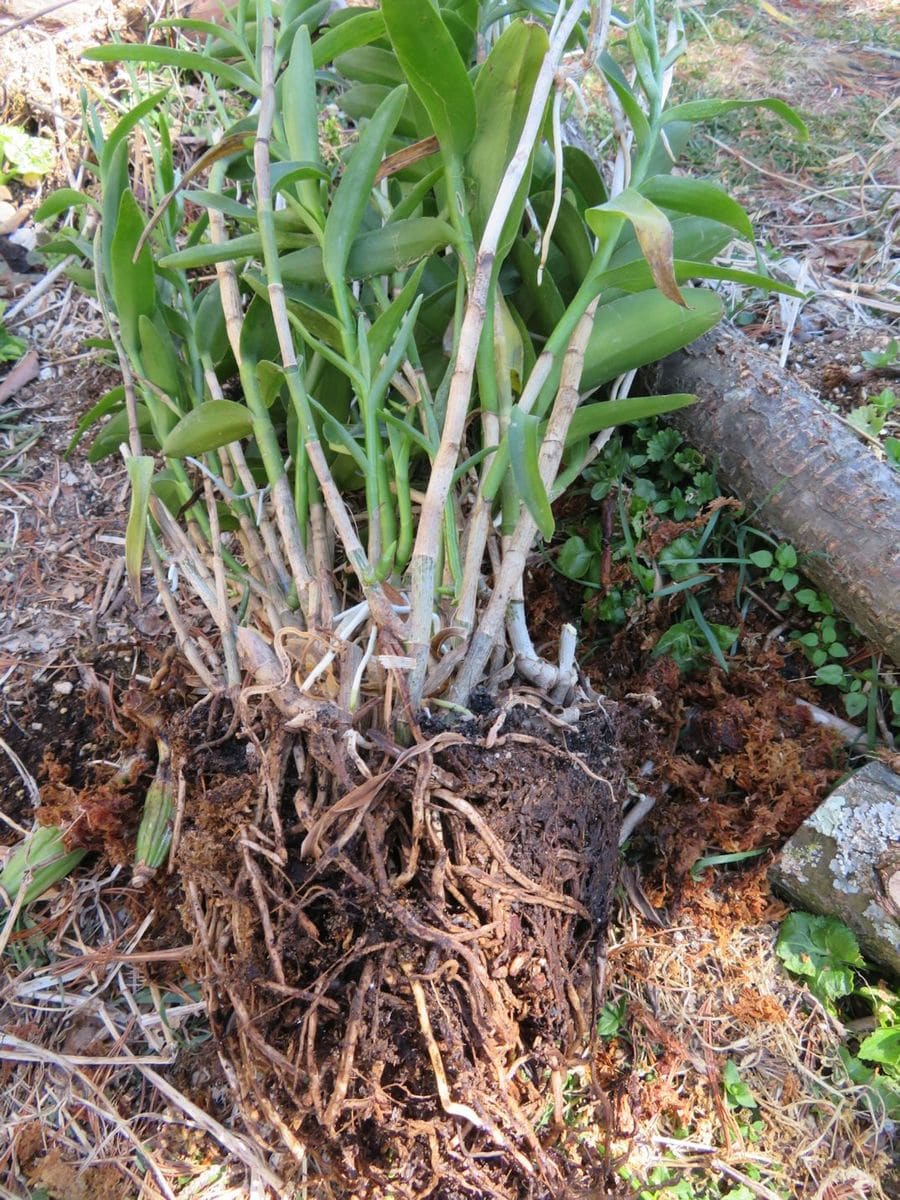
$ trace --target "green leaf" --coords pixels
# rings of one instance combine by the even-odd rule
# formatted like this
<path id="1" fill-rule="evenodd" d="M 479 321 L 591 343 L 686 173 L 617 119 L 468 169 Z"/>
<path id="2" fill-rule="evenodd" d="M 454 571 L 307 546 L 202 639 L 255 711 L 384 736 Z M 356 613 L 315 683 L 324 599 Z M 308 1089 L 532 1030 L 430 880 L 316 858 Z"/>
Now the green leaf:
<path id="1" fill-rule="evenodd" d="M 402 70 L 395 55 L 391 51 L 375 46 L 364 46 L 341 55 L 334 64 L 339 73 L 346 79 L 365 84 L 373 84 L 394 88 L 404 82 Z"/>
<path id="2" fill-rule="evenodd" d="M 230 346 L 218 283 L 213 283 L 203 292 L 197 305 L 194 326 L 198 346 L 202 351 L 207 353 L 214 365 L 220 364 L 229 352 Z"/>
<path id="3" fill-rule="evenodd" d="M 317 39 L 312 48 L 314 66 L 318 69 L 332 61 L 338 56 L 356 48 L 364 46 L 381 38 L 385 32 L 385 20 L 380 10 L 368 9 L 359 11 L 324 33 Z"/>
<path id="4" fill-rule="evenodd" d="M 129 424 L 127 411 L 123 408 L 112 416 L 96 436 L 88 454 L 88 461 L 93 464 L 117 452 L 121 444 L 127 442 L 129 437 Z M 146 405 L 139 403 L 137 407 L 138 429 L 141 434 L 145 449 L 155 448 L 156 443 L 152 433 L 152 422 L 150 413 Z"/>
<path id="5" fill-rule="evenodd" d="M 445 222 L 433 217 L 418 217 L 392 223 L 355 238 L 352 242 L 344 270 L 345 278 L 360 280 L 401 270 L 447 246 L 459 242 L 455 231 Z M 281 260 L 282 275 L 285 282 L 307 285 L 321 284 L 326 281 L 323 257 L 318 247 L 311 247 L 285 256 Z"/>
<path id="6" fill-rule="evenodd" d="M 162 454 L 168 458 L 182 458 L 189 455 L 196 456 L 251 435 L 253 425 L 251 413 L 245 405 L 229 400 L 208 400 L 185 415 L 168 434 L 162 446 Z"/>
<path id="7" fill-rule="evenodd" d="M 573 580 L 581 580 L 588 574 L 595 556 L 580 536 L 573 536 L 566 541 L 560 550 L 557 560 L 557 567 L 564 574 Z"/>
<path id="8" fill-rule="evenodd" d="M 410 86 L 426 109 L 443 152 L 452 158 L 460 159 L 472 144 L 476 127 L 476 114 L 474 90 L 456 44 L 436 8 L 427 0 L 382 0 L 381 11 L 395 52 Z"/>
<path id="9" fill-rule="evenodd" d="M 592 436 L 601 431 L 618 425 L 646 419 L 686 407 L 696 402 L 696 396 L 692 394 L 671 394 L 659 396 L 633 396 L 623 399 L 582 406 L 576 410 L 567 435 L 567 445 Z"/>
<path id="10" fill-rule="evenodd" d="M 663 124 L 669 124 L 676 121 L 686 121 L 693 122 L 713 119 L 732 111 L 748 108 L 763 107 L 773 112 L 794 128 L 802 140 L 808 140 L 809 134 L 807 126 L 792 107 L 774 96 L 745 100 L 696 100 L 677 105 L 665 111 L 663 115 Z"/>
<path id="11" fill-rule="evenodd" d="M 586 152 L 575 146 L 567 145 L 563 151 L 564 177 L 578 195 L 579 203 L 579 211 L 583 214 L 585 209 L 603 204 L 609 199 L 605 183 L 594 161 Z"/>
<path id="12" fill-rule="evenodd" d="M 519 141 L 528 111 L 533 87 L 547 50 L 548 40 L 546 30 L 538 24 L 516 21 L 506 29 L 495 43 L 477 75 L 474 88 L 476 115 L 475 135 L 468 153 L 466 168 L 472 195 L 472 225 L 474 236 L 480 240 L 500 186 Z M 521 195 L 517 196 L 501 240 L 501 258 L 520 221 L 527 193 L 528 177 L 526 172 Z"/>
<path id="13" fill-rule="evenodd" d="M 127 574 L 135 602 L 140 608 L 141 602 L 141 587 L 140 578 L 145 546 L 150 488 L 155 460 L 150 456 L 128 456 L 126 467 L 131 484 L 130 510 L 125 535 L 125 561 Z"/>
<path id="14" fill-rule="evenodd" d="M 861 692 L 852 692 L 844 694 L 842 698 L 846 713 L 851 718 L 856 717 L 866 710 L 868 703 L 868 699 L 867 695 Z"/>
<path id="15" fill-rule="evenodd" d="M 854 986 L 854 968 L 864 966 L 856 938 L 846 926 L 835 918 L 792 912 L 783 924 L 776 943 L 776 952 L 788 970 L 809 979 L 811 989 L 833 1012 L 834 1000 L 851 993 Z"/>
<path id="16" fill-rule="evenodd" d="M 292 158 L 301 163 L 309 163 L 321 167 L 318 128 L 318 116 L 315 75 L 309 31 L 305 26 L 299 29 L 294 39 L 290 59 L 283 76 L 282 109 L 286 141 Z M 302 204 L 322 223 L 324 219 L 318 183 L 315 179 L 297 177 L 297 195 Z M 273 189 L 278 190 L 274 178 Z"/>
<path id="17" fill-rule="evenodd" d="M 582 390 L 593 389 L 634 368 L 659 360 L 692 342 L 717 324 L 723 315 L 724 307 L 720 297 L 710 290 L 685 288 L 683 294 L 688 306 L 680 308 L 656 290 L 621 297 L 600 308 L 589 340 L 581 383 Z"/>
<path id="18" fill-rule="evenodd" d="M 17 361 L 24 353 L 27 344 L 25 340 L 9 333 L 0 320 L 0 363 Z M 0 316 L 2 316 L 4 305 L 0 302 Z"/>
<path id="19" fill-rule="evenodd" d="M 17 898 L 22 886 L 27 884 L 22 902 L 25 906 L 39 897 L 49 888 L 66 877 L 88 852 L 84 848 L 66 852 L 63 832 L 58 826 L 38 826 L 13 850 L 5 860 L 0 876 L 0 896 L 4 895 L 13 903 Z"/>
<path id="20" fill-rule="evenodd" d="M 159 259 L 159 267 L 168 270 L 186 271 L 210 266 L 219 262 L 242 261 L 251 258 L 261 258 L 263 252 L 261 235 L 257 233 L 247 233 L 230 239 L 221 244 L 205 244 L 189 246 L 182 250 L 164 255 Z M 310 246 L 311 237 L 298 233 L 293 234 L 279 231 L 276 235 L 276 244 L 280 250 L 288 251 L 296 247 L 306 247 L 318 251 L 318 247 Z"/>
<path id="21" fill-rule="evenodd" d="M 28 183 L 37 182 L 38 178 L 52 171 L 56 160 L 56 147 L 51 139 L 29 135 L 26 131 L 16 126 L 8 125 L 0 125 L 0 161 L 4 169 L 0 172 L 0 178 L 8 179 L 14 176 L 23 178 Z"/>
<path id="22" fill-rule="evenodd" d="M 147 315 L 141 314 L 138 319 L 139 342 L 141 362 L 146 378 L 171 398 L 177 397 L 179 390 L 179 380 L 177 368 L 178 355 L 171 336 L 164 326 L 160 330 Z"/>
<path id="23" fill-rule="evenodd" d="M 136 263 L 132 259 L 145 225 L 145 219 L 131 191 L 127 189 L 122 194 L 118 211 L 118 217 L 110 248 L 111 265 L 110 288 L 120 326 L 121 337 L 126 350 L 136 358 L 139 354 L 139 319 L 141 315 L 151 317 L 156 308 L 155 274 L 152 253 L 149 245 L 144 245 Z"/>
<path id="24" fill-rule="evenodd" d="M 765 853 L 764 848 L 745 851 L 705 855 L 695 861 L 690 871 L 691 877 L 696 881 L 702 878 L 705 871 L 710 867 L 735 863 L 758 857 Z"/>
<path id="25" fill-rule="evenodd" d="M 680 306 L 685 306 L 686 302 L 678 287 L 674 272 L 673 231 L 670 221 L 662 211 L 639 192 L 629 187 L 603 205 L 588 210 L 584 216 L 590 228 L 602 238 L 616 240 L 620 231 L 623 219 L 627 219 L 633 226 L 638 243 L 651 271 L 656 286 L 662 294 Z"/>
<path id="26" fill-rule="evenodd" d="M 597 1033 L 599 1037 L 610 1038 L 618 1036 L 624 1023 L 627 1010 L 627 1002 L 624 997 L 616 1002 L 608 1002 L 603 1005 L 597 1023 Z"/>
<path id="27" fill-rule="evenodd" d="M 509 426 L 510 459 L 514 478 L 520 497 L 534 520 L 545 541 L 549 541 L 553 535 L 555 525 L 547 492 L 541 477 L 539 463 L 541 421 L 536 415 L 524 412 L 516 405 L 512 410 Z"/>
<path id="28" fill-rule="evenodd" d="M 38 208 L 32 218 L 39 223 L 47 220 L 73 208 L 89 206 L 99 209 L 99 204 L 95 199 L 87 194 L 72 188 L 60 188 L 49 195 Z"/>
<path id="29" fill-rule="evenodd" d="M 391 345 L 403 319 L 413 303 L 419 291 L 419 286 L 427 263 L 422 261 L 411 273 L 407 281 L 385 311 L 381 313 L 372 325 L 368 333 L 368 345 L 373 362 L 378 363 Z"/>
<path id="30" fill-rule="evenodd" d="M 642 147 L 651 137 L 650 125 L 637 97 L 628 83 L 620 67 L 607 51 L 600 56 L 599 65 L 605 78 L 619 100 L 632 128 L 638 146 Z"/>
<path id="31" fill-rule="evenodd" d="M 774 562 L 773 554 L 767 550 L 760 550 L 752 553 L 748 556 L 751 563 L 762 569 L 766 569 L 771 568 Z"/>
<path id="32" fill-rule="evenodd" d="M 727 1104 L 732 1108 L 744 1107 L 749 1108 L 758 1108 L 758 1103 L 752 1093 L 742 1079 L 735 1063 L 729 1059 L 725 1064 L 722 1073 L 722 1078 Z"/>
<path id="33" fill-rule="evenodd" d="M 344 275 L 352 244 L 358 233 L 369 199 L 370 193 L 388 141 L 399 118 L 407 97 L 407 87 L 401 86 L 393 91 L 380 106 L 369 123 L 362 132 L 345 168 L 340 182 L 334 194 L 326 222 L 323 246 L 323 264 L 325 275 L 333 287 L 343 287 Z"/>
<path id="34" fill-rule="evenodd" d="M 730 227 L 752 243 L 754 238 L 753 228 L 745 209 L 725 191 L 711 183 L 686 177 L 667 174 L 652 177 L 640 185 L 639 192 L 660 207 L 667 209 L 708 218 Z"/>
<path id="35" fill-rule="evenodd" d="M 844 669 L 838 664 L 827 664 L 818 668 L 815 679 L 819 684 L 831 686 L 838 686 L 844 681 Z"/>
<path id="36" fill-rule="evenodd" d="M 124 146 L 130 132 L 156 107 L 165 99 L 170 89 L 165 88 L 150 95 L 136 105 L 119 120 L 105 140 L 100 157 L 100 174 L 105 193 L 109 180 L 109 175 L 113 159 L 118 149 Z"/>
<path id="37" fill-rule="evenodd" d="M 859 1047 L 856 1055 L 868 1062 L 882 1062 L 889 1067 L 900 1067 L 900 1027 L 895 1026 L 886 1030 L 877 1030 L 869 1035 Z"/>
<path id="38" fill-rule="evenodd" d="M 239 69 L 209 56 L 194 52 L 175 49 L 167 46 L 118 43 L 92 47 L 83 52 L 83 57 L 91 61 L 102 62 L 136 62 L 159 66 L 171 66 L 181 71 L 210 74 L 237 89 L 258 97 L 259 87 L 256 81 Z"/>

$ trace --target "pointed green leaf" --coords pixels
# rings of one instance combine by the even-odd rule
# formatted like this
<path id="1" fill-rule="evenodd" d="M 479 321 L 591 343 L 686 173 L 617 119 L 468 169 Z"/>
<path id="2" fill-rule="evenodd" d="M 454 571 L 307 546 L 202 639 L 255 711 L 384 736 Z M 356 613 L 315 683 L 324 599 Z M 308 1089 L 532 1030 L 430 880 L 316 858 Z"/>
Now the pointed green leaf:
<path id="1" fill-rule="evenodd" d="M 249 436 L 252 431 L 252 415 L 245 405 L 229 400 L 208 400 L 185 415 L 168 434 L 162 446 L 162 454 L 168 458 L 182 458 L 186 456 L 196 456 Z"/>
<path id="2" fill-rule="evenodd" d="M 677 105 L 667 110 L 663 115 L 664 124 L 680 121 L 692 122 L 710 120 L 732 111 L 746 108 L 763 107 L 773 112 L 794 128 L 802 140 L 808 140 L 809 134 L 807 126 L 794 109 L 785 102 L 775 97 L 764 97 L 746 100 L 696 100 Z"/>
<path id="3" fill-rule="evenodd" d="M 150 489 L 155 460 L 149 456 L 128 456 L 126 467 L 131 484 L 130 510 L 125 535 L 125 559 L 127 575 L 135 602 L 140 608 L 141 600 L 141 589 L 140 578 L 145 545 Z"/>
<path id="4" fill-rule="evenodd" d="M 629 397 L 621 400 L 613 400 L 579 407 L 575 412 L 566 440 L 568 445 L 581 439 L 593 437 L 597 432 L 623 424 L 645 419 L 681 409 L 696 402 L 697 397 L 692 394 L 671 394 L 659 396 Z"/>
<path id="5" fill-rule="evenodd" d="M 625 296 L 599 309 L 585 357 L 581 388 L 588 391 L 630 370 L 659 360 L 692 342 L 717 324 L 724 314 L 724 306 L 720 297 L 712 290 L 684 288 L 686 307 L 677 306 L 656 290 Z"/>
<path id="6" fill-rule="evenodd" d="M 650 138 L 650 125 L 637 97 L 628 83 L 620 67 L 607 51 L 600 56 L 599 64 L 603 74 L 619 101 L 631 125 L 638 146 L 642 147 Z"/>
<path id="7" fill-rule="evenodd" d="M 170 397 L 177 397 L 179 390 L 179 380 L 177 368 L 178 355 L 174 343 L 168 330 L 158 328 L 150 318 L 141 313 L 138 320 L 139 339 L 141 362 L 146 378 Z"/>
<path id="8" fill-rule="evenodd" d="M 673 229 L 666 215 L 656 206 L 634 189 L 628 188 L 603 205 L 588 210 L 584 217 L 592 230 L 602 238 L 617 238 L 623 217 L 632 223 L 639 245 L 652 273 L 657 288 L 674 303 L 681 305 L 685 303 L 675 279 L 673 264 Z"/>
<path id="9" fill-rule="evenodd" d="M 242 261 L 251 258 L 262 258 L 263 249 L 261 236 L 257 233 L 251 233 L 230 239 L 222 244 L 205 244 L 193 246 L 161 257 L 158 262 L 161 268 L 181 271 L 207 267 L 219 262 Z M 312 239 L 306 234 L 277 232 L 276 243 L 280 250 L 309 246 Z"/>
<path id="10" fill-rule="evenodd" d="M 394 90 L 379 107 L 372 119 L 362 132 L 345 168 L 340 182 L 334 194 L 325 227 L 323 250 L 323 263 L 325 274 L 333 286 L 343 286 L 343 279 L 352 243 L 359 231 L 363 215 L 369 202 L 371 190 L 388 141 L 395 127 L 406 100 L 407 90 L 404 85 Z"/>
<path id="11" fill-rule="evenodd" d="M 436 8 L 427 0 L 382 0 L 381 9 L 390 39 L 410 86 L 425 107 L 443 152 L 460 159 L 471 144 L 475 134 L 476 118 L 474 91 L 464 63 L 453 39 Z"/>
<path id="12" fill-rule="evenodd" d="M 220 364 L 229 352 L 230 346 L 218 283 L 214 283 L 204 290 L 197 306 L 194 326 L 197 342 L 202 352 L 207 352 L 214 365 Z"/>
<path id="13" fill-rule="evenodd" d="M 87 194 L 72 188 L 60 188 L 49 195 L 38 208 L 33 215 L 34 221 L 39 223 L 50 219 L 67 210 L 88 205 L 97 209 L 100 207 L 97 201 Z"/>
<path id="14" fill-rule="evenodd" d="M 117 452 L 122 444 L 128 442 L 129 434 L 128 412 L 123 409 L 113 415 L 96 436 L 88 454 L 88 461 L 93 464 Z M 152 449 L 156 447 L 156 442 L 153 436 L 151 415 L 146 405 L 139 403 L 137 409 L 138 427 L 145 449 Z"/>
<path id="15" fill-rule="evenodd" d="M 523 412 L 519 406 L 514 406 L 511 413 L 509 428 L 509 441 L 510 457 L 515 483 L 520 497 L 534 520 L 545 541 L 549 541 L 553 535 L 555 524 L 547 492 L 541 477 L 539 464 L 541 421 L 536 415 Z"/>
<path id="16" fill-rule="evenodd" d="M 609 199 L 606 186 L 596 164 L 586 152 L 575 146 L 569 145 L 563 149 L 564 179 L 577 192 L 579 212 L 583 213 L 586 208 L 602 205 Z"/>
<path id="17" fill-rule="evenodd" d="M 364 46 L 377 40 L 384 35 L 385 27 L 384 16 L 376 9 L 360 9 L 324 33 L 317 39 L 312 48 L 314 66 L 318 69 L 326 65 L 340 55 L 358 47 Z"/>
<path id="18" fill-rule="evenodd" d="M 369 349 L 373 360 L 378 363 L 391 344 L 404 316 L 409 310 L 418 293 L 421 279 L 427 264 L 423 260 L 412 272 L 403 287 L 385 311 L 380 314 L 371 327 L 368 334 Z"/>
<path id="19" fill-rule="evenodd" d="M 364 46 L 343 54 L 335 60 L 335 67 L 345 79 L 365 84 L 374 84 L 394 88 L 404 82 L 402 70 L 393 52 L 376 46 Z"/>
<path id="20" fill-rule="evenodd" d="M 120 385 L 109 391 L 96 403 L 89 410 L 78 422 L 73 435 L 65 451 L 65 457 L 69 457 L 90 427 L 114 410 L 123 406 L 125 397 L 124 387 Z"/>
<path id="21" fill-rule="evenodd" d="M 0 897 L 6 897 L 11 904 L 16 900 L 24 883 L 26 889 L 21 902 L 24 906 L 38 898 L 49 888 L 66 877 L 88 852 L 84 849 L 66 850 L 63 831 L 57 826 L 38 826 L 7 856 L 0 874 Z"/>
<path id="22" fill-rule="evenodd" d="M 155 276 L 152 254 L 149 245 L 144 245 L 136 263 L 132 259 L 145 225 L 144 216 L 130 190 L 125 190 L 121 197 L 117 221 L 110 248 L 111 266 L 110 289 L 118 318 L 123 345 L 130 354 L 137 355 L 139 348 L 139 319 L 141 315 L 151 316 L 156 309 Z"/>
<path id="23" fill-rule="evenodd" d="M 532 89 L 547 51 L 548 41 L 546 30 L 540 25 L 517 21 L 503 32 L 479 70 L 475 84 L 476 130 L 466 163 L 466 173 L 471 182 L 473 233 L 480 239 L 508 166 L 517 147 L 530 103 Z M 527 192 L 527 176 L 510 218 L 510 230 L 518 226 Z"/>
<path id="24" fill-rule="evenodd" d="M 152 94 L 137 104 L 119 120 L 105 140 L 100 158 L 100 174 L 105 186 L 112 160 L 118 148 L 125 143 L 132 129 L 161 103 L 169 93 L 169 87 Z"/>
<path id="25" fill-rule="evenodd" d="M 705 279 L 729 281 L 797 298 L 803 298 L 805 294 L 793 286 L 755 272 L 708 263 L 687 261 L 676 258 L 673 265 L 676 280 L 681 284 L 692 279 Z M 643 259 L 608 270 L 596 275 L 594 281 L 597 287 L 606 292 L 618 290 L 629 292 L 639 292 L 653 288 L 654 282 L 648 265 Z"/>
<path id="26" fill-rule="evenodd" d="M 98 62 L 136 62 L 159 66 L 170 66 L 182 71 L 209 74 L 236 88 L 247 92 L 254 96 L 259 96 L 259 86 L 256 81 L 242 71 L 229 64 L 196 52 L 180 50 L 165 46 L 155 45 L 118 43 L 92 47 L 83 52 L 83 58 Z"/>
<path id="27" fill-rule="evenodd" d="M 318 127 L 318 116 L 315 74 L 309 31 L 305 26 L 299 29 L 294 39 L 290 59 L 283 76 L 282 107 L 285 135 L 291 157 L 301 163 L 311 163 L 321 168 Z M 322 224 L 324 220 L 318 182 L 314 179 L 295 176 L 298 183 L 297 194 L 300 201 Z M 273 177 L 273 189 L 278 189 Z"/>
<path id="28" fill-rule="evenodd" d="M 640 193 L 655 204 L 663 208 L 712 219 L 732 228 L 752 243 L 754 236 L 753 228 L 745 209 L 725 191 L 711 183 L 682 176 L 658 175 L 646 180 L 639 188 Z"/>

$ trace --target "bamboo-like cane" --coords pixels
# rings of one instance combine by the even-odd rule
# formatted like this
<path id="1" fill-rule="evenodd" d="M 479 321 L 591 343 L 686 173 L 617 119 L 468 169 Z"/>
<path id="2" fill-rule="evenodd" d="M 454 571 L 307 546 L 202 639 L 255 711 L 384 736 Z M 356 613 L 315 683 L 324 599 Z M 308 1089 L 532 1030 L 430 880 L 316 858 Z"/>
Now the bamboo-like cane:
<path id="1" fill-rule="evenodd" d="M 451 693 L 451 701 L 464 705 L 470 692 L 480 678 L 503 627 L 508 604 L 524 574 L 526 559 L 537 531 L 537 524 L 528 510 L 523 507 L 517 524 L 504 551 L 500 573 L 495 580 L 491 597 L 477 626 L 467 655 L 461 667 Z M 549 491 L 556 476 L 565 446 L 566 435 L 580 398 L 579 388 L 585 352 L 599 301 L 599 296 L 590 305 L 580 320 L 564 357 L 560 384 L 539 456 L 539 468 L 543 484 Z M 558 670 L 547 675 L 550 687 L 559 681 Z"/>
<path id="2" fill-rule="evenodd" d="M 450 387 L 440 445 L 432 467 L 411 560 L 411 612 L 409 624 L 409 650 L 417 662 L 410 679 L 410 696 L 414 707 L 419 705 L 428 662 L 428 649 L 434 600 L 435 567 L 444 513 L 453 482 L 471 397 L 475 368 L 498 245 L 510 209 L 523 179 L 543 121 L 544 112 L 566 44 L 588 6 L 588 0 L 576 0 L 567 11 L 560 9 L 547 53 L 536 80 L 522 132 L 487 221 L 477 257 L 462 324 L 456 363 Z"/>

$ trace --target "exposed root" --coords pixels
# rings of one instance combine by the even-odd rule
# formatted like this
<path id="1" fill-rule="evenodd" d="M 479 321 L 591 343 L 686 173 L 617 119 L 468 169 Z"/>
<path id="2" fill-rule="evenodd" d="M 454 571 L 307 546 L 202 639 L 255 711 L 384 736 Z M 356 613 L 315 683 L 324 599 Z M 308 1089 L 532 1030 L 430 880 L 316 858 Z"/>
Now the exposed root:
<path id="1" fill-rule="evenodd" d="M 575 729 L 551 730 L 529 703 L 503 706 L 503 721 L 453 730 L 431 730 L 406 749 L 371 731 L 365 759 L 342 727 L 315 725 L 292 748 L 264 728 L 252 734 L 242 771 L 224 772 L 213 759 L 191 763 L 186 729 L 181 748 L 190 787 L 178 864 L 187 891 L 183 915 L 202 957 L 213 1028 L 236 1073 L 248 1116 L 256 1115 L 297 1171 L 333 1184 L 333 1194 L 366 1197 L 558 1197 L 606 1180 L 609 1164 L 581 1147 L 559 1119 L 537 1134 L 562 1077 L 574 1062 L 587 1071 L 585 1040 L 610 909 L 616 863 L 621 783 L 609 715 L 587 710 Z"/>

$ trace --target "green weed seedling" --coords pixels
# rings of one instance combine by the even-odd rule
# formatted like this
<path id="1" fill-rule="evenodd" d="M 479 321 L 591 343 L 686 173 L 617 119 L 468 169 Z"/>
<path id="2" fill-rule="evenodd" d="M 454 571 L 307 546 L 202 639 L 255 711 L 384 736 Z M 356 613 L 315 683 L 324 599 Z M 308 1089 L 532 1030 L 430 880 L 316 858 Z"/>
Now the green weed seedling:
<path id="1" fill-rule="evenodd" d="M 17 361 L 24 353 L 26 348 L 26 342 L 21 338 L 9 333 L 2 321 L 5 305 L 0 301 L 0 364 Z"/>
<path id="2" fill-rule="evenodd" d="M 893 338 L 883 350 L 869 350 L 861 352 L 861 357 L 866 367 L 870 369 L 876 369 L 894 366 L 900 359 L 900 342 Z"/>
<path id="3" fill-rule="evenodd" d="M 871 970 L 865 962 L 853 933 L 841 922 L 834 918 L 793 912 L 783 923 L 775 948 L 787 970 L 803 979 L 810 991 L 830 1013 L 840 1018 L 861 1002 L 871 1013 L 874 1029 L 862 1037 L 849 1033 L 839 1052 L 840 1062 L 850 1083 L 867 1089 L 874 1117 L 885 1116 L 892 1120 L 900 1120 L 900 997 L 883 983 L 873 984 L 866 983 L 866 973 Z"/>
<path id="4" fill-rule="evenodd" d="M 0 125 L 0 184 L 15 179 L 20 180 L 28 186 L 33 186 L 45 175 L 52 171 L 55 164 L 56 153 L 54 143 L 51 139 L 29 135 L 21 128 L 11 125 Z"/>

